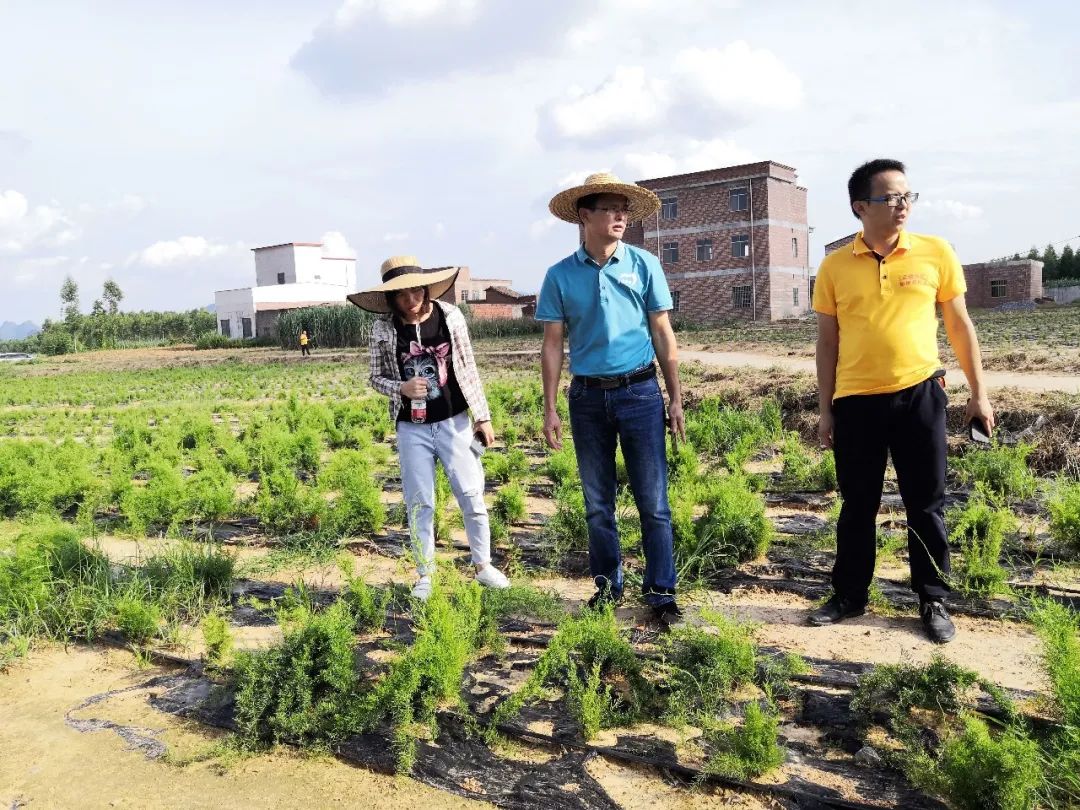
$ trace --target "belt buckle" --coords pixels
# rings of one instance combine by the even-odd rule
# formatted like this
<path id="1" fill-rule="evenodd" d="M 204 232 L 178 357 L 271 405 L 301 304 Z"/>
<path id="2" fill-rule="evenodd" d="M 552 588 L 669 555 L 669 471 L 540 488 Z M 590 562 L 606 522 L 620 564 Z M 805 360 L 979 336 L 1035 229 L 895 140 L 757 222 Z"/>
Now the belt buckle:
<path id="1" fill-rule="evenodd" d="M 621 377 L 616 377 L 612 378 L 600 378 L 600 386 L 601 390 L 612 390 L 621 387 L 623 383 Z"/>

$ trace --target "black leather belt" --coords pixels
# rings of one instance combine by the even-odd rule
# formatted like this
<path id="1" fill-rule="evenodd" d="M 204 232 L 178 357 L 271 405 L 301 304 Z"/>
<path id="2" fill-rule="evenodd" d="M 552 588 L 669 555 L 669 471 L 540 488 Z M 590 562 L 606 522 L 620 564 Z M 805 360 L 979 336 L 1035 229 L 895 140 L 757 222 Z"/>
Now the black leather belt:
<path id="1" fill-rule="evenodd" d="M 623 375 L 611 377 L 592 377 L 579 375 L 574 378 L 581 381 L 587 387 L 598 387 L 605 390 L 616 389 L 624 386 L 656 377 L 656 367 L 654 363 Z"/>

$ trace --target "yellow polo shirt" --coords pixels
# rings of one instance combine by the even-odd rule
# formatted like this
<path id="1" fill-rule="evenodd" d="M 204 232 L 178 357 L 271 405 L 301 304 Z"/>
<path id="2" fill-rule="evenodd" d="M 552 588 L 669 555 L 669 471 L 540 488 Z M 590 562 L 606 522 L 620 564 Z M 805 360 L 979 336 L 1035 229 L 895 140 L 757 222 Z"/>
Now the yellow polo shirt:
<path id="1" fill-rule="evenodd" d="M 897 248 L 880 262 L 859 233 L 852 245 L 841 248 L 826 256 L 819 268 L 813 294 L 813 310 L 839 319 L 839 349 L 834 400 L 846 396 L 895 392 L 924 381 L 941 367 L 937 339 L 938 319 L 936 305 L 961 295 L 967 290 L 962 266 L 950 245 L 941 238 L 901 231 Z"/>

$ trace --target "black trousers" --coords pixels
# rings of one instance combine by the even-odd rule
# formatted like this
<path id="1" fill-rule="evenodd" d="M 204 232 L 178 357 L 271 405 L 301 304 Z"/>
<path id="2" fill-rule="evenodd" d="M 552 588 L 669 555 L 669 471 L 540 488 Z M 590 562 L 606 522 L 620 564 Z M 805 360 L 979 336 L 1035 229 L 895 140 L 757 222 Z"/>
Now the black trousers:
<path id="1" fill-rule="evenodd" d="M 923 599 L 941 599 L 948 593 L 949 545 L 943 518 L 946 465 L 945 393 L 936 377 L 892 394 L 846 396 L 833 402 L 834 448 L 839 488 L 843 503 L 837 527 L 837 552 L 831 581 L 836 594 L 858 603 L 865 603 L 874 572 L 876 557 L 876 519 L 880 504 L 888 453 L 892 458 L 907 516 L 912 589 Z"/>
<path id="2" fill-rule="evenodd" d="M 301 348 L 302 356 L 309 356 L 310 354 L 310 349 L 308 345 L 302 345 Z"/>

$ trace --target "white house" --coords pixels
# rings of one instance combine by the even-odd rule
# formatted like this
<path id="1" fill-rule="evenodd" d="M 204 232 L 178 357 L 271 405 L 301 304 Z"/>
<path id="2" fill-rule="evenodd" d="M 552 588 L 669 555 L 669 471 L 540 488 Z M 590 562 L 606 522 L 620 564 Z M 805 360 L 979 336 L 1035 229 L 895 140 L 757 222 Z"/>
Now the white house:
<path id="1" fill-rule="evenodd" d="M 346 295 L 356 291 L 356 261 L 354 257 L 324 256 L 322 243 L 287 243 L 254 249 L 256 276 L 256 287 L 217 291 L 215 297 L 219 333 L 228 337 L 243 338 L 275 334 L 278 314 L 283 310 L 316 305 L 346 305 Z"/>

